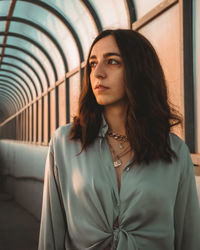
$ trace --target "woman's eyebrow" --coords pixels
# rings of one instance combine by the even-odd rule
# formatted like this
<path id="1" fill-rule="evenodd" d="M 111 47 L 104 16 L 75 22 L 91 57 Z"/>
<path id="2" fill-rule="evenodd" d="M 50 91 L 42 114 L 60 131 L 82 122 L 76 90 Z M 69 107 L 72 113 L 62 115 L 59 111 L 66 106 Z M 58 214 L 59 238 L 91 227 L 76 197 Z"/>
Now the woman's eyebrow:
<path id="1" fill-rule="evenodd" d="M 110 53 L 105 53 L 104 56 L 105 58 L 111 56 L 116 56 L 121 57 L 121 55 L 119 53 L 115 52 L 108 52 Z"/>
<path id="2" fill-rule="evenodd" d="M 112 56 L 116 56 L 121 57 L 121 55 L 119 53 L 115 52 L 110 52 L 106 53 L 102 56 L 105 58 Z M 97 58 L 96 55 L 91 55 L 89 59 L 96 59 Z"/>

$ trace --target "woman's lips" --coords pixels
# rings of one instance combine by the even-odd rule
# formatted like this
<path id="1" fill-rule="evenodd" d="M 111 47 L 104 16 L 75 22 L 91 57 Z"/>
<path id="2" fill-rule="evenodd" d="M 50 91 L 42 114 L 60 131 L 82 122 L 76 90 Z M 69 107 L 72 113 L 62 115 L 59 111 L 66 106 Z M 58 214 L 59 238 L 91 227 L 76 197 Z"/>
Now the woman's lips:
<path id="1" fill-rule="evenodd" d="M 102 91 L 109 89 L 109 88 L 103 85 L 97 85 L 95 88 L 95 90 Z"/>

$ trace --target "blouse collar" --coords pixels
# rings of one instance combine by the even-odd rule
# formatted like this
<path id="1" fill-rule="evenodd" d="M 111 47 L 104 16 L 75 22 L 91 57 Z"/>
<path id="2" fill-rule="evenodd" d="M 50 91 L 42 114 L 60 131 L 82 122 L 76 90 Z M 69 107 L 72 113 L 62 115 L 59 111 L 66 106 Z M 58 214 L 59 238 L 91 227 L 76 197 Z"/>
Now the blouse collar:
<path id="1" fill-rule="evenodd" d="M 108 125 L 103 114 L 102 113 L 102 118 L 101 125 L 98 135 L 100 137 L 105 137 L 108 130 Z"/>

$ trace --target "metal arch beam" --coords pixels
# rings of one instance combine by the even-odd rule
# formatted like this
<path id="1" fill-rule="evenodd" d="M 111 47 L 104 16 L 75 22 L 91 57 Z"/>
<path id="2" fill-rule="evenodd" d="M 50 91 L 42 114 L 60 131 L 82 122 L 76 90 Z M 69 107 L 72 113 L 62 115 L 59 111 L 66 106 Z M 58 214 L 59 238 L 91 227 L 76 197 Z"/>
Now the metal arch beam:
<path id="1" fill-rule="evenodd" d="M 9 101 L 11 100 L 6 97 L 8 96 L 2 95 L 0 93 L 0 97 L 2 101 L 3 99 L 3 103 L 0 103 L 0 107 L 2 107 L 2 111 L 4 108 L 5 112 L 4 110 L 5 117 L 5 121 L 9 116 L 11 116 L 15 113 L 13 109 L 13 103 Z"/>
<path id="2" fill-rule="evenodd" d="M 0 16 L 0 21 L 10 20 L 8 21 L 13 22 L 17 22 L 26 24 L 32 27 L 33 27 L 38 30 L 44 34 L 48 37 L 50 41 L 52 41 L 55 46 L 58 50 L 60 54 L 63 61 L 64 67 L 65 67 L 65 71 L 68 72 L 68 65 L 63 51 L 56 39 L 44 28 L 41 26 L 29 20 L 23 18 L 17 17 L 8 18 L 7 16 Z M 57 78 L 56 81 L 58 80 Z"/>
<path id="3" fill-rule="evenodd" d="M 124 4 L 126 5 L 127 14 L 129 17 L 129 27 L 132 28 L 133 21 L 134 23 L 137 19 L 135 6 L 132 0 L 124 0 Z"/>
<path id="4" fill-rule="evenodd" d="M 23 85 L 18 81 L 14 78 L 13 77 L 1 74 L 0 75 L 0 80 L 7 81 L 8 83 L 8 80 L 7 79 L 12 80 L 15 82 L 11 84 L 17 87 L 18 86 L 14 83 L 16 83 L 23 89 L 24 95 L 22 94 L 25 101 L 25 97 L 26 95 L 26 99 L 25 103 L 28 104 L 29 100 L 28 94 L 27 93 Z M 6 79 L 6 80 L 4 79 L 5 77 Z M 2 77 L 4 78 L 1 78 Z"/>
<path id="5" fill-rule="evenodd" d="M 38 48 L 47 58 L 52 68 L 54 75 L 55 79 L 57 79 L 57 72 L 54 64 L 52 59 L 44 47 L 43 47 L 38 43 L 32 39 L 23 35 L 13 32 L 8 32 L 7 35 L 8 36 L 16 37 L 29 42 Z M 28 55 L 36 61 L 41 68 L 44 73 L 47 80 L 48 88 L 50 85 L 48 75 L 42 64 L 40 62 L 33 54 L 26 50 L 16 46 L 6 44 L 4 47 L 6 47 L 18 50 L 22 52 L 23 52 Z M 4 36 L 4 32 L 0 32 L 0 36 Z M 0 47 L 2 46 L 0 43 Z M 10 46 L 12 47 L 9 47 Z"/>
<path id="6" fill-rule="evenodd" d="M 23 107 L 22 101 L 19 97 L 17 93 L 16 94 L 15 90 L 11 89 L 11 88 L 8 90 L 7 86 L 4 85 L 4 87 L 0 82 L 0 91 L 2 91 L 2 90 L 11 94 L 12 94 L 13 97 L 18 107 L 18 111 L 19 110 Z"/>
<path id="7" fill-rule="evenodd" d="M 9 96 L 11 96 L 16 105 L 17 109 L 17 111 L 21 109 L 22 108 L 18 97 L 16 93 L 10 90 L 9 90 L 5 87 L 0 87 L 0 92 L 4 93 L 2 92 L 9 94 Z"/>
<path id="8" fill-rule="evenodd" d="M 16 64 L 7 63 L 3 62 L 0 64 L 10 66 L 16 68 L 17 69 L 26 75 L 29 79 L 33 85 L 35 92 L 36 96 L 38 96 L 38 93 L 35 83 L 30 75 L 24 70 L 20 67 L 15 65 Z"/>
<path id="9" fill-rule="evenodd" d="M 2 100 L 3 97 L 3 102 L 0 102 L 0 107 L 4 107 L 4 110 L 7 110 L 4 112 L 5 116 L 9 117 L 10 116 L 14 113 L 13 108 L 14 107 L 11 108 L 12 105 L 13 107 L 13 103 L 10 105 L 10 99 L 7 98 L 7 96 L 3 95 L 2 96 L 0 92 L 0 99 Z M 5 106 L 5 102 L 7 103 Z M 3 109 L 1 108 L 0 108 L 1 110 Z M 7 114 L 9 115 L 6 115 Z"/>
<path id="10" fill-rule="evenodd" d="M 18 91 L 20 90 L 15 91 L 17 90 L 11 85 L 11 86 L 8 86 L 8 84 L 3 82 L 2 83 L 0 79 L 0 91 L 1 89 L 5 89 L 5 88 L 10 91 L 11 90 L 12 90 L 11 92 L 15 95 L 17 96 L 20 101 L 20 109 L 23 108 L 24 104 L 23 99 L 20 92 Z M 7 88 L 9 87 L 9 89 Z"/>
<path id="11" fill-rule="evenodd" d="M 13 109 L 14 110 L 10 113 L 13 114 L 17 112 L 16 103 L 14 103 L 12 98 L 8 97 L 10 96 L 8 95 L 4 92 L 0 91 L 0 96 L 4 96 L 4 97 L 8 98 L 12 105 L 12 109 L 11 110 Z"/>
<path id="12" fill-rule="evenodd" d="M 45 91 L 44 90 L 41 79 L 35 69 L 26 61 L 18 57 L 12 55 L 6 54 L 4 54 L 4 57 L 11 58 L 12 58 L 21 62 L 31 69 L 33 71 L 37 78 L 40 84 L 41 88 L 41 92 Z"/>
<path id="13" fill-rule="evenodd" d="M 6 119 L 6 115 L 4 110 L 0 108 L 0 123 L 4 120 Z"/>
<path id="14" fill-rule="evenodd" d="M 71 33 L 76 43 L 79 52 L 80 58 L 81 63 L 84 59 L 84 56 L 82 46 L 78 36 L 75 30 L 72 26 L 67 20 L 66 17 L 51 6 L 46 3 L 41 1 L 29 0 L 19 0 L 17 1 L 22 1 L 31 3 L 35 5 L 37 5 L 45 9 L 46 9 L 58 18 L 67 28 Z"/>
<path id="15" fill-rule="evenodd" d="M 20 76 L 20 75 L 13 71 L 4 69 L 0 69 L 0 73 L 1 71 L 10 73 L 16 76 L 22 80 L 25 84 L 29 90 L 30 96 L 31 96 L 31 100 L 33 100 L 33 94 L 31 90 L 29 85 L 28 84 L 24 79 L 24 78 Z"/>
<path id="16" fill-rule="evenodd" d="M 7 16 L 9 20 L 10 17 L 12 17 L 16 2 L 16 0 L 12 0 L 11 2 L 10 0 L 10 4 Z M 6 34 L 9 30 L 10 26 L 10 21 L 8 20 L 6 20 L 5 28 L 4 32 L 5 34 L 3 38 L 3 44 L 5 45 L 7 42 L 7 38 Z M 5 50 L 5 48 L 2 48 L 0 60 L 0 67 L 1 69 L 1 64 Z"/>
<path id="17" fill-rule="evenodd" d="M 26 101 L 24 96 L 21 90 L 18 86 L 15 85 L 11 82 L 7 80 L 1 79 L 0 77 L 0 87 L 1 85 L 6 86 L 13 89 L 14 91 L 18 90 L 17 91 L 19 94 L 20 99 L 22 103 L 22 106 L 25 106 L 26 105 Z"/>
<path id="18" fill-rule="evenodd" d="M 100 19 L 97 14 L 96 12 L 88 0 L 80 0 L 80 1 L 83 5 L 89 12 L 92 18 L 98 32 L 99 34 L 103 29 Z"/>

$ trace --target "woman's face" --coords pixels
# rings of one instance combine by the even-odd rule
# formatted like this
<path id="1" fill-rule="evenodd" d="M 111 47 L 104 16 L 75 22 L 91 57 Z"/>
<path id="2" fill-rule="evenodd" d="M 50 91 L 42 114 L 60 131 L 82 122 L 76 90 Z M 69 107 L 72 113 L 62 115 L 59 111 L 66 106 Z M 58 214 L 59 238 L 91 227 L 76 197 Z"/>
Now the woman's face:
<path id="1" fill-rule="evenodd" d="M 89 64 L 91 69 L 90 78 L 92 89 L 98 104 L 106 106 L 109 105 L 117 105 L 121 104 L 125 102 L 125 93 L 124 70 L 124 65 L 120 53 L 120 51 L 115 40 L 113 36 L 110 35 L 105 37 L 100 40 L 93 46 L 89 59 Z"/>

